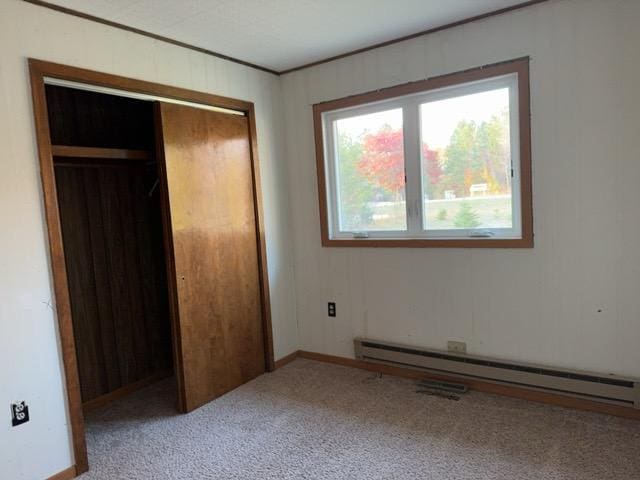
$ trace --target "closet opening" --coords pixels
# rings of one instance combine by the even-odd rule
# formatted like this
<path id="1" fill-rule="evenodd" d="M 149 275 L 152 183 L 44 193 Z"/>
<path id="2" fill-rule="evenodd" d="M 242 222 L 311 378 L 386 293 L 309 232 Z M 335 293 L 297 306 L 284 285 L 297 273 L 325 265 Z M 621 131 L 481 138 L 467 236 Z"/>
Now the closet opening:
<path id="1" fill-rule="evenodd" d="M 155 149 L 153 106 L 151 102 L 53 85 L 46 85 L 47 109 L 70 300 L 83 410 L 86 412 L 153 382 L 172 375 L 171 332 L 162 227 L 158 167 Z"/>
<path id="2" fill-rule="evenodd" d="M 76 474 L 88 471 L 85 414 L 111 412 L 119 405 L 126 418 L 114 419 L 127 427 L 133 419 L 137 426 L 148 416 L 189 412 L 274 368 L 267 265 L 254 106 L 249 102 L 32 59 L 29 66 L 57 318 L 61 344 Z M 94 443 L 100 429 L 93 427 L 89 432 Z M 164 402 L 160 410 L 153 410 L 152 401 Z M 127 401 L 138 401 L 136 409 L 125 406 Z"/>

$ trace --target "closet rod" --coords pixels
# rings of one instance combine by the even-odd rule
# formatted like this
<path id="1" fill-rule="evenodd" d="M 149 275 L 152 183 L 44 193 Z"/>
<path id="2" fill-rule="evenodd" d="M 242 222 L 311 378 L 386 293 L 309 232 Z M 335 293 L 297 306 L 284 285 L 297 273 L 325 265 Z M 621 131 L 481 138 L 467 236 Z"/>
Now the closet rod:
<path id="1" fill-rule="evenodd" d="M 62 160 L 54 159 L 54 167 L 85 168 L 96 168 L 100 169 L 105 168 L 114 168 L 141 169 L 145 168 L 156 167 L 155 163 L 147 162 L 131 162 L 115 160 L 111 159 L 111 161 L 102 161 L 98 159 L 94 162 L 78 161 L 74 161 L 66 159 L 60 159 Z"/>

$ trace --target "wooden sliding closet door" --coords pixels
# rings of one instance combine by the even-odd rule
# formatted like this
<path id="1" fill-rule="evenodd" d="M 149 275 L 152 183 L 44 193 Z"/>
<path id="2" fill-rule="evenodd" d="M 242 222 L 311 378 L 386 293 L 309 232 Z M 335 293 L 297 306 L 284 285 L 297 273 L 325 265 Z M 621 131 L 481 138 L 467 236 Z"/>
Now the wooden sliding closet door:
<path id="1" fill-rule="evenodd" d="M 194 409 L 265 372 L 265 363 L 257 241 L 249 130 L 247 117 L 172 104 L 157 103 L 157 111 L 160 176 L 164 183 L 165 225 L 169 256 L 169 284 L 174 296 L 172 300 L 176 370 L 179 386 L 179 408 L 186 412 Z"/>

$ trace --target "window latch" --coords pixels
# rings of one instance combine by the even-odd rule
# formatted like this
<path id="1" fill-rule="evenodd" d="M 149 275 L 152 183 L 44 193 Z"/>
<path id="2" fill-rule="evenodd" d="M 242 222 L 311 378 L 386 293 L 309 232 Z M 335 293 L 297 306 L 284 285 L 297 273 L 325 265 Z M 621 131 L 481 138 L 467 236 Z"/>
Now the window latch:
<path id="1" fill-rule="evenodd" d="M 368 232 L 352 232 L 353 238 L 359 239 L 358 238 L 362 239 L 369 238 L 369 236 Z"/>
<path id="2" fill-rule="evenodd" d="M 494 232 L 486 230 L 481 230 L 483 231 L 475 231 L 470 233 L 468 237 L 477 238 L 489 238 L 494 236 Z"/>

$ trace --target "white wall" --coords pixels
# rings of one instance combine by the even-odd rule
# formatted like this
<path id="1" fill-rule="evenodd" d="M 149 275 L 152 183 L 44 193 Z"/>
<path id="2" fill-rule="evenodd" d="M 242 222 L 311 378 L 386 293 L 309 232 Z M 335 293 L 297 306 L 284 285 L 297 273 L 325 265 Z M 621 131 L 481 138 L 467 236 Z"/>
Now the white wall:
<path id="1" fill-rule="evenodd" d="M 0 480 L 32 479 L 40 480 L 73 465 L 58 334 L 54 311 L 51 280 L 26 59 L 31 57 L 253 101 L 256 105 L 259 150 L 263 185 L 270 286 L 276 359 L 297 350 L 297 344 L 286 169 L 284 161 L 280 79 L 276 76 L 147 38 L 14 0 L 0 0 L 0 196 Z M 23 399 L 30 404 L 31 422 L 16 428 L 10 427 L 9 402 Z"/>
<path id="2" fill-rule="evenodd" d="M 640 165 L 640 93 L 640 3 L 636 0 L 554 0 L 546 3 L 285 75 L 283 81 L 294 238 L 300 349 L 352 357 L 352 338 L 361 335 L 445 350 L 447 339 L 464 340 L 473 354 L 640 377 Z M 535 249 L 530 250 L 321 248 L 311 105 L 323 101 L 527 55 L 531 56 L 531 81 Z M 337 318 L 326 317 L 326 302 L 337 301 Z"/>

